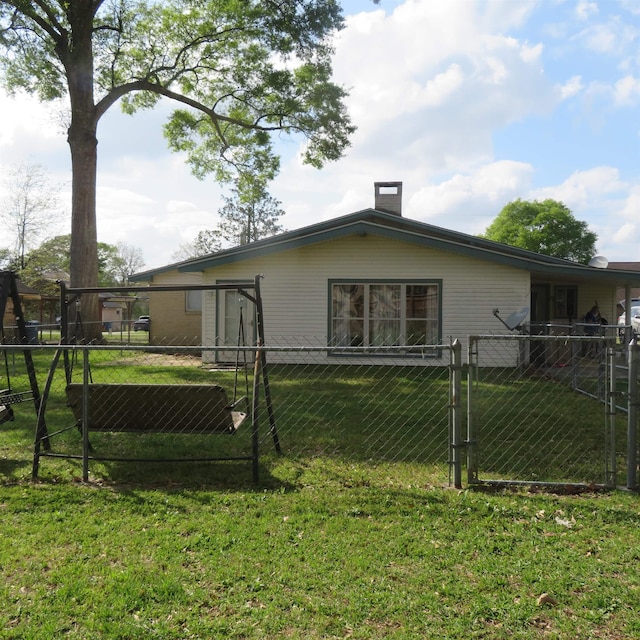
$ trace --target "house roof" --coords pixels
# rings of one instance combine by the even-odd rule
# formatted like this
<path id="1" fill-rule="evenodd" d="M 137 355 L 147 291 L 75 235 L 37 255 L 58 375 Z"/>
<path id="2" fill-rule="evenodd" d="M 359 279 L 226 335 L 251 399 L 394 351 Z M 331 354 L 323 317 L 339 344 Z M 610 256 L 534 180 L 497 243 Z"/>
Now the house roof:
<path id="1" fill-rule="evenodd" d="M 591 267 L 563 259 L 547 256 L 482 238 L 420 222 L 374 209 L 366 209 L 351 214 L 276 235 L 251 243 L 139 273 L 129 278 L 133 281 L 151 281 L 153 277 L 170 271 L 187 272 L 198 272 L 224 265 L 353 235 L 365 236 L 369 234 L 419 245 L 527 270 L 542 277 L 560 277 L 626 286 L 640 286 L 640 272 L 633 270 Z"/>
<path id="2" fill-rule="evenodd" d="M 41 297 L 38 291 L 31 287 L 25 284 L 17 278 L 16 283 L 17 289 L 19 296 L 25 299 L 38 299 Z"/>

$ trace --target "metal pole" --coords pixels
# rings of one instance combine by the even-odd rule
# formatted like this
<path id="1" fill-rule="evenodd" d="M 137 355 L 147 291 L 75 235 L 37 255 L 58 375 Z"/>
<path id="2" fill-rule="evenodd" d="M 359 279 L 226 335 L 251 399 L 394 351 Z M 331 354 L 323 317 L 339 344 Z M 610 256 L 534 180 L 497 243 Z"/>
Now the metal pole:
<path id="1" fill-rule="evenodd" d="M 628 343 L 628 411 L 627 440 L 627 488 L 631 490 L 637 490 L 637 435 L 639 394 L 638 393 L 638 379 L 640 372 L 640 346 L 636 337 Z"/>
<path id="2" fill-rule="evenodd" d="M 261 351 L 262 347 L 260 338 L 258 338 L 254 364 L 254 370 L 252 394 L 251 419 L 252 429 L 252 471 L 254 483 L 258 483 L 259 479 L 259 397 L 260 376 L 262 368 L 261 363 L 262 356 Z"/>
<path id="3" fill-rule="evenodd" d="M 89 351 L 85 348 L 83 351 L 83 381 L 82 404 L 82 453 L 83 481 L 88 483 L 89 469 L 89 463 L 88 459 L 89 455 L 89 369 Z"/>
<path id="4" fill-rule="evenodd" d="M 607 439 L 606 447 L 607 445 L 609 453 L 605 478 L 606 485 L 610 488 L 615 488 L 617 484 L 616 438 L 616 424 L 617 388 L 616 381 L 617 377 L 616 362 L 616 353 L 615 348 L 611 347 L 607 349 L 609 373 L 608 379 L 609 387 L 607 391 L 608 404 L 607 409 L 607 432 L 605 436 Z"/>
<path id="5" fill-rule="evenodd" d="M 281 453 L 281 447 L 277 430 L 271 395 L 270 384 L 268 372 L 265 345 L 264 317 L 260 284 L 261 275 L 256 275 L 254 285 L 257 320 L 258 343 L 265 396 L 265 401 L 269 422 L 269 428 L 274 444 L 277 453 Z"/>
<path id="6" fill-rule="evenodd" d="M 469 337 L 468 352 L 467 395 L 467 438 L 466 442 L 467 448 L 467 478 L 469 483 L 478 483 L 477 441 L 476 443 L 475 425 L 473 419 L 473 412 L 474 400 L 473 395 L 474 375 L 477 363 L 474 358 L 474 344 L 477 350 L 477 338 Z"/>
<path id="7" fill-rule="evenodd" d="M 451 346 L 451 355 L 452 359 L 451 372 L 451 417 L 452 423 L 451 430 L 451 456 L 455 488 L 462 489 L 462 470 L 461 449 L 464 445 L 462 441 L 461 432 L 461 392 L 462 386 L 461 382 L 462 372 L 462 344 L 456 337 Z"/>

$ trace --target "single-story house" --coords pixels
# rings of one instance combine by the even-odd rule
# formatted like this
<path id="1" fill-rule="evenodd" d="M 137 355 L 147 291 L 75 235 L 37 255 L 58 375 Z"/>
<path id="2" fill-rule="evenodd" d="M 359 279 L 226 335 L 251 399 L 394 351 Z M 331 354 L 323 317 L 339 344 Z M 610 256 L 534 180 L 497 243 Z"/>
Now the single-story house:
<path id="1" fill-rule="evenodd" d="M 465 343 L 468 335 L 508 332 L 501 320 L 520 310 L 533 332 L 547 333 L 549 324 L 558 325 L 552 330 L 566 333 L 597 301 L 602 315 L 615 323 L 618 286 L 627 291 L 640 285 L 640 272 L 625 270 L 581 265 L 402 217 L 402 182 L 379 182 L 374 184 L 374 207 L 197 258 L 138 273 L 130 281 L 155 285 L 186 284 L 218 284 L 253 280 L 255 273 L 264 275 L 261 284 L 267 345 L 325 346 L 324 360 L 337 362 L 344 346 L 396 345 L 403 361 L 419 364 L 438 363 L 438 357 L 428 358 L 418 344 L 445 344 L 457 337 Z M 191 290 L 167 303 L 159 294 L 150 294 L 150 313 L 154 319 L 151 341 L 177 341 L 186 335 L 183 327 L 190 326 L 192 343 L 219 347 L 204 354 L 213 361 L 229 359 L 229 351 L 221 348 L 237 341 L 239 308 L 245 303 L 233 292 L 212 291 L 196 296 Z"/>

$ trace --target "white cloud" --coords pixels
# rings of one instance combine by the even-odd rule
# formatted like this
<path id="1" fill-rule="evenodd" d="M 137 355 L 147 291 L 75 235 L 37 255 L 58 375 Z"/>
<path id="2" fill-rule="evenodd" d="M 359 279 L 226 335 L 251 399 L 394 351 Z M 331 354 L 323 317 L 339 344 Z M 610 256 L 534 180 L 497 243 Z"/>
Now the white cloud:
<path id="1" fill-rule="evenodd" d="M 613 89 L 613 95 L 614 103 L 618 106 L 631 106 L 640 102 L 640 78 L 639 78 L 628 75 L 615 82 Z"/>
<path id="2" fill-rule="evenodd" d="M 637 44 L 640 33 L 640 29 L 637 24 L 631 23 L 627 23 L 618 16 L 612 16 L 603 21 L 589 25 L 577 33 L 574 38 L 584 45 L 587 49 L 597 53 L 610 55 L 619 54 L 631 47 L 637 48 Z"/>
<path id="3" fill-rule="evenodd" d="M 576 15 L 579 20 L 586 20 L 595 15 L 599 13 L 598 5 L 594 2 L 581 1 L 576 5 L 575 12 Z"/>
<path id="4" fill-rule="evenodd" d="M 577 219 L 587 221 L 591 229 L 597 233 L 599 252 L 605 255 L 612 260 L 640 260 L 640 187 L 621 180 L 618 169 L 604 166 L 584 171 L 576 171 L 561 184 L 536 190 L 530 193 L 530 198 L 539 200 L 550 198 L 561 201 L 568 206 Z"/>
<path id="5" fill-rule="evenodd" d="M 468 233 L 481 233 L 506 204 L 528 190 L 531 183 L 533 169 L 529 164 L 512 161 L 499 161 L 479 166 L 476 170 L 466 174 L 457 174 L 446 180 L 419 189 L 411 198 L 407 208 L 407 215 L 443 226 L 463 230 Z"/>
<path id="6" fill-rule="evenodd" d="M 620 211 L 620 215 L 632 221 L 637 225 L 640 225 L 640 184 L 635 184 L 630 189 L 627 197 Z"/>
<path id="7" fill-rule="evenodd" d="M 581 92 L 584 87 L 581 76 L 572 76 L 564 85 L 558 86 L 558 90 L 561 96 L 562 100 L 573 97 L 574 96 Z"/>
<path id="8" fill-rule="evenodd" d="M 600 197 L 605 194 L 618 193 L 626 186 L 620 181 L 618 169 L 611 167 L 598 167 L 585 171 L 576 171 L 560 185 L 542 188 L 535 191 L 535 199 L 541 199 L 552 198 L 563 202 L 572 209 L 584 207 L 593 202 L 595 198 Z"/>
<path id="9" fill-rule="evenodd" d="M 23 93 L 19 93 L 14 97 L 4 94 L 0 94 L 0 120 L 2 124 L 0 131 L 0 146 L 5 147 L 18 144 L 21 136 L 25 134 L 36 135 L 42 140 L 58 140 L 63 132 L 63 127 L 60 114 L 61 104 L 57 102 L 44 104 L 34 97 Z"/>

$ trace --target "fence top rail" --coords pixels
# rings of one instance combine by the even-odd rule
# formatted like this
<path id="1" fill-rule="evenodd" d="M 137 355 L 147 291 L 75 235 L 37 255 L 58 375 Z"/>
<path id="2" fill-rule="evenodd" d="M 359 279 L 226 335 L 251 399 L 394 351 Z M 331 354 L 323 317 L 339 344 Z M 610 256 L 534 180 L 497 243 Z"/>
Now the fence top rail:
<path id="1" fill-rule="evenodd" d="M 99 287 L 73 288 L 69 287 L 65 287 L 65 292 L 69 294 L 111 293 L 142 293 L 184 291 L 213 290 L 229 290 L 252 289 L 256 286 L 255 281 L 242 281 L 244 282 L 209 284 L 196 284 L 164 285 Z"/>
<path id="2" fill-rule="evenodd" d="M 199 354 L 205 351 L 228 351 L 253 352 L 257 350 L 271 352 L 316 353 L 325 353 L 329 351 L 337 351 L 341 353 L 369 355 L 373 353 L 390 353 L 394 355 L 406 355 L 407 348 L 394 346 L 358 347 L 299 346 L 242 345 L 169 345 L 101 344 L 87 343 L 85 344 L 0 344 L 0 350 L 13 351 L 54 351 L 63 349 L 73 351 L 142 351 L 150 353 L 165 353 L 174 354 L 178 351 L 182 354 L 187 352 Z M 413 345 L 410 350 L 419 349 L 425 351 L 434 351 L 451 350 L 451 345 Z M 421 354 L 416 353 L 416 358 Z"/>
<path id="3" fill-rule="evenodd" d="M 506 341 L 504 340 L 519 341 L 530 341 L 532 340 L 546 342 L 570 341 L 583 342 L 591 342 L 596 341 L 604 343 L 610 343 L 616 336 L 590 336 L 566 334 L 550 335 L 524 334 L 478 334 L 469 336 L 469 341 L 485 340 Z"/>

